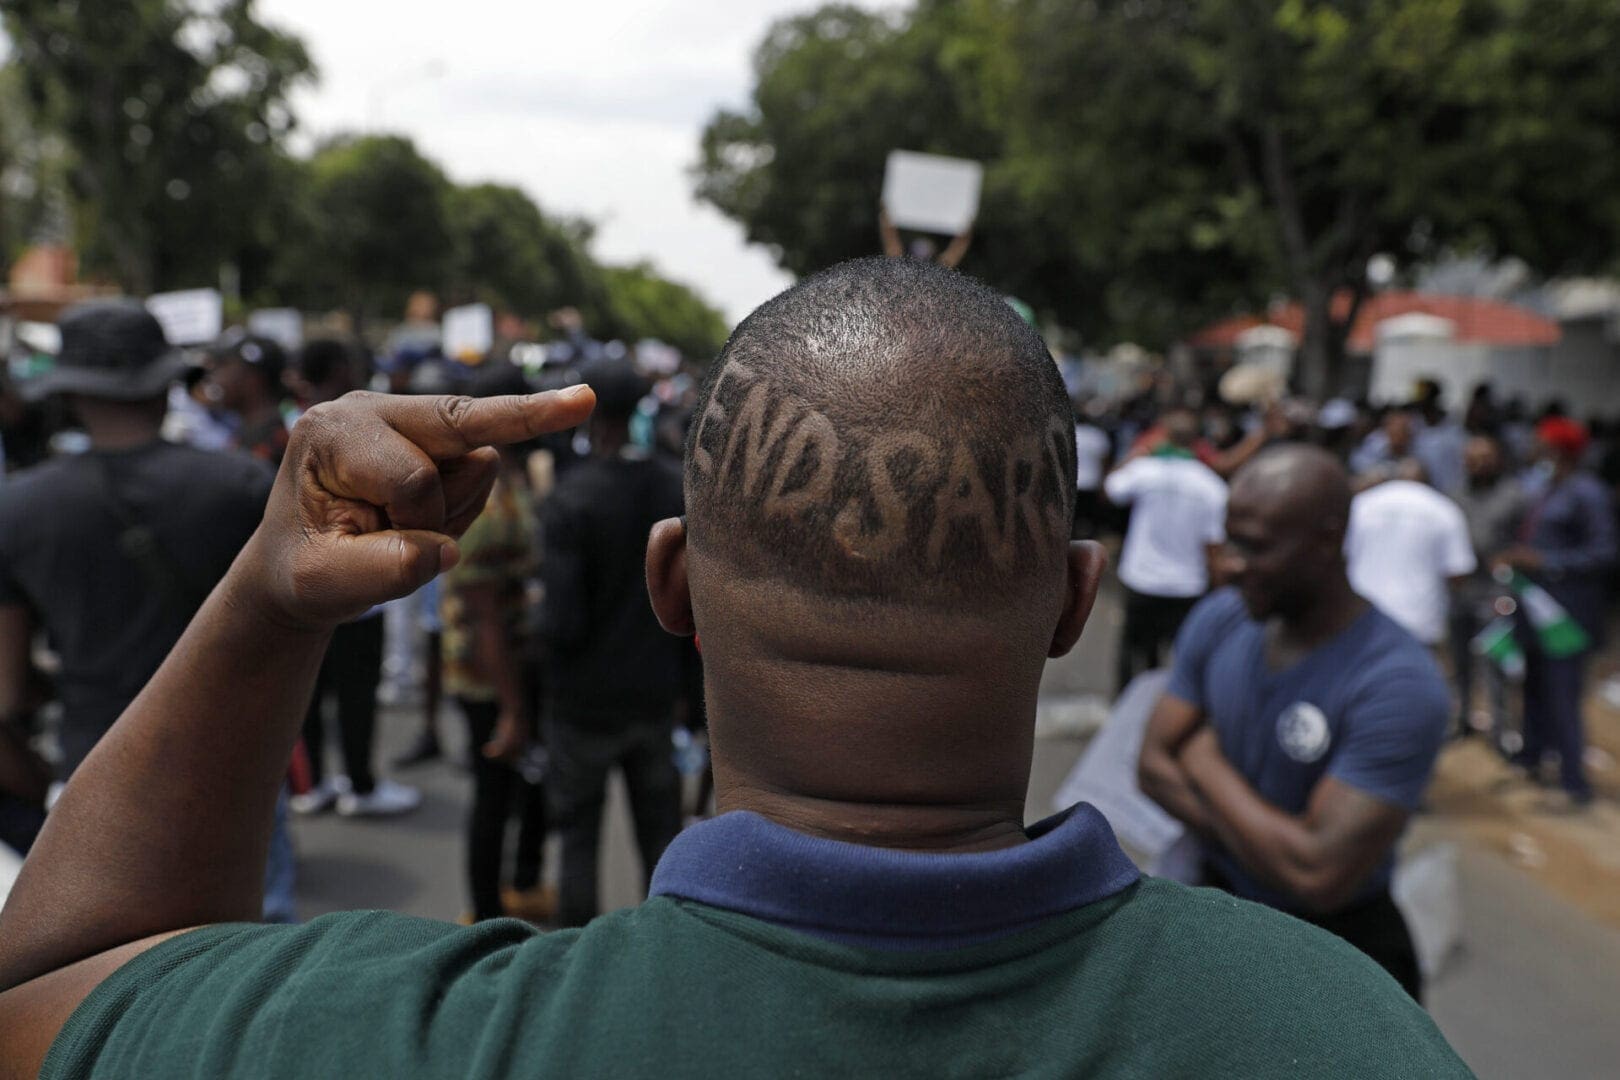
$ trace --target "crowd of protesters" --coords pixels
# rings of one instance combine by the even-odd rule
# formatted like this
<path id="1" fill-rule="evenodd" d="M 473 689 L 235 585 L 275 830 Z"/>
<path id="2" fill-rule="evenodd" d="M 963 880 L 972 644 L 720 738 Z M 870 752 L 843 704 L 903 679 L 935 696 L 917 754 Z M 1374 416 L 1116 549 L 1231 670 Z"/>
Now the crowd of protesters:
<path id="1" fill-rule="evenodd" d="M 1377 405 L 1341 398 L 1319 403 L 1282 395 L 1236 405 L 1220 399 L 1219 388 L 1154 373 L 1118 401 L 1078 401 L 1076 438 L 1082 496 L 1076 519 L 1077 535 L 1124 534 L 1119 574 L 1126 591 L 1119 665 L 1120 689 L 1135 674 L 1160 662 L 1193 604 L 1220 584 L 1228 481 L 1262 449 L 1286 444 L 1317 446 L 1344 466 L 1354 494 L 1345 528 L 1345 554 L 1351 586 L 1425 646 L 1452 676 L 1454 732 L 1489 735 L 1530 781 L 1551 781 L 1554 762 L 1562 795 L 1544 801 L 1548 809 L 1577 810 L 1590 803 L 1581 712 L 1588 658 L 1602 641 L 1620 562 L 1616 517 L 1620 493 L 1620 423 L 1597 415 L 1578 421 L 1563 401 L 1500 400 L 1487 383 L 1473 387 L 1466 401 L 1448 404 L 1437 381 L 1419 380 L 1408 400 Z"/>
<path id="2" fill-rule="evenodd" d="M 672 728 L 702 729 L 697 652 L 658 628 L 641 585 L 640 558 L 653 521 L 681 512 L 679 457 L 695 388 L 693 374 L 664 346 L 636 350 L 591 338 L 572 309 L 553 316 L 554 342 L 525 345 L 518 325 L 485 356 L 444 356 L 431 297 L 417 295 L 402 322 L 375 351 L 350 338 L 316 337 L 293 349 L 235 328 L 195 351 L 171 349 L 158 322 L 136 301 L 93 302 L 65 313 L 53 370 L 15 388 L 30 404 L 4 432 L 12 462 L 41 461 L 0 481 L 0 841 L 25 854 L 58 790 L 149 679 L 254 530 L 299 416 L 354 389 L 483 397 L 590 382 L 599 404 L 589 425 L 509 448 L 486 508 L 462 539 L 462 562 L 441 580 L 336 627 L 322 663 L 277 813 L 266 883 L 264 918 L 295 920 L 295 846 L 288 816 L 387 817 L 411 812 L 421 801 L 418 789 L 387 774 L 377 758 L 379 703 L 398 702 L 406 723 L 417 712 L 420 734 L 391 765 L 394 773 L 446 756 L 440 729 L 441 697 L 453 701 L 467 731 L 463 766 L 473 778 L 466 842 L 467 921 L 512 914 L 575 926 L 595 916 L 598 848 L 607 774 L 621 768 L 628 784 L 640 852 L 648 874 L 683 822 L 682 787 L 672 753 Z M 560 890 L 542 885 L 542 850 L 548 827 L 561 834 Z"/>
<path id="3" fill-rule="evenodd" d="M 62 315 L 60 348 L 45 372 L 13 388 L 34 406 L 8 412 L 7 460 L 28 463 L 0 481 L 0 842 L 26 853 L 64 787 L 147 685 L 258 527 L 278 472 L 356 468 L 356 446 L 282 467 L 302 415 L 362 387 L 389 397 L 454 394 L 477 400 L 589 384 L 596 404 L 588 422 L 501 446 L 488 489 L 467 507 L 440 507 L 461 532 L 457 563 L 408 596 L 364 608 L 331 628 L 276 803 L 264 880 L 262 920 L 296 923 L 296 819 L 321 814 L 384 819 L 416 810 L 421 794 L 396 776 L 467 747 L 455 764 L 471 779 L 465 830 L 465 923 L 515 915 L 544 926 L 583 927 L 599 914 L 597 883 L 608 775 L 622 772 L 646 887 L 688 817 L 705 815 L 713 782 L 700 750 L 706 713 L 698 642 L 665 631 L 691 617 L 659 591 L 654 565 L 670 521 L 684 522 L 693 460 L 718 473 L 747 468 L 735 498 L 709 515 L 741 515 L 750 491 L 782 507 L 789 474 L 832 466 L 807 452 L 822 421 L 804 422 L 777 459 L 797 397 L 766 405 L 747 357 L 701 396 L 698 372 L 660 347 L 595 341 L 575 310 L 554 313 L 545 345 L 511 320 L 487 354 L 446 356 L 431 297 L 419 296 L 375 351 L 354 338 L 316 337 L 292 348 L 236 328 L 191 353 L 171 348 L 158 321 L 137 300 L 92 301 Z M 1617 559 L 1620 424 L 1575 420 L 1561 402 L 1501 401 L 1483 384 L 1459 408 L 1427 379 L 1404 402 L 1304 401 L 1276 382 L 1202 381 L 1154 368 L 1120 394 L 1073 394 L 1072 538 L 1118 540 L 1122 614 L 1116 690 L 1159 668 L 1167 672 L 1143 738 L 1136 781 L 1198 844 L 1197 880 L 1311 922 L 1363 951 L 1418 1001 L 1424 992 L 1413 938 L 1391 892 L 1398 841 L 1421 803 L 1445 737 L 1487 736 L 1554 813 L 1583 813 L 1592 801 L 1582 719 L 1588 661 L 1602 639 Z M 961 530 L 984 516 L 972 472 L 935 499 L 928 557 L 950 560 L 977 543 Z M 869 546 L 889 509 L 882 491 L 836 528 L 846 551 Z M 378 760 L 380 703 L 415 730 L 407 751 L 385 764 Z M 359 534 L 388 526 L 394 494 L 341 506 Z M 703 441 L 705 423 L 737 415 L 723 455 Z M 937 441 L 917 435 L 878 453 L 884 467 Z M 1031 478 L 1000 497 L 1036 498 L 1035 464 L 1015 461 Z M 557 836 L 560 866 L 543 872 L 547 835 Z M 695 804 L 685 807 L 684 770 L 700 773 Z M 422 457 L 448 485 L 460 464 Z M 463 722 L 465 740 L 441 731 L 444 712 Z"/>
<path id="4" fill-rule="evenodd" d="M 1144 741 L 1142 784 L 1206 843 L 1206 881 L 1258 902 L 1241 904 L 1139 873 L 1100 812 L 1082 802 L 1034 826 L 1023 820 L 1043 664 L 1079 643 L 1108 560 L 1100 544 L 1072 539 L 1082 439 L 1045 343 L 993 290 L 921 260 L 867 259 L 809 277 L 744 320 L 696 394 L 678 371 L 654 385 L 627 351 L 591 343 L 577 324 L 536 379 L 510 356 L 447 359 L 417 326 L 377 366 L 387 393 L 292 401 L 277 428 L 265 403 L 276 387 L 325 384 L 314 343 L 284 358 L 266 340 L 232 334 L 210 351 L 191 420 L 227 448 L 203 451 L 264 481 L 281 456 L 260 522 L 223 575 L 194 559 L 152 484 L 118 461 L 155 452 L 169 381 L 185 374 L 138 303 L 72 311 L 46 391 L 69 396 L 90 446 L 18 475 L 0 494 L 0 525 L 20 537 L 49 492 L 89 515 L 76 560 L 125 559 L 126 577 L 191 583 L 219 577 L 161 665 L 72 772 L 0 917 L 0 1040 L 11 1060 L 48 1075 L 309 1074 L 829 1075 L 1469 1075 L 1420 1005 L 1404 927 L 1388 908 L 1391 848 L 1427 776 L 1450 703 L 1425 646 L 1349 588 L 1350 481 L 1337 458 L 1268 420 L 1220 448 L 1179 405 L 1123 442 L 1121 468 L 1106 472 L 1093 435 L 1084 471 L 1102 497 L 1186 531 L 1189 544 L 1127 542 L 1140 662 L 1159 664 L 1158 639 L 1174 635 L 1171 680 Z M 473 761 L 467 873 L 475 921 L 506 909 L 503 882 L 533 892 L 539 834 L 562 832 L 561 893 L 548 921 L 590 924 L 557 934 L 505 918 L 465 928 L 383 912 L 336 912 L 297 926 L 254 925 L 277 790 L 291 784 L 303 812 L 404 813 L 411 799 L 376 776 L 369 747 L 389 622 L 375 611 L 436 579 L 442 689 L 466 717 Z M 595 919 L 594 869 L 605 774 L 625 771 L 652 899 Z M 672 725 L 699 723 L 691 692 L 700 634 L 720 815 L 681 831 Z M 49 580 L 19 573 L 12 602 L 40 614 L 63 671 L 95 672 L 57 642 Z M 319 695 L 331 683 L 338 729 L 348 785 L 327 782 Z M 341 707 L 363 668 L 373 699 L 362 716 Z M 427 711 L 415 757 L 429 758 L 439 735 Z M 502 870 L 511 821 L 519 828 L 513 875 Z M 1171 564 L 1216 555 L 1199 576 Z M 668 460 L 685 429 L 684 470 Z M 355 657 L 333 656 L 347 627 Z"/>

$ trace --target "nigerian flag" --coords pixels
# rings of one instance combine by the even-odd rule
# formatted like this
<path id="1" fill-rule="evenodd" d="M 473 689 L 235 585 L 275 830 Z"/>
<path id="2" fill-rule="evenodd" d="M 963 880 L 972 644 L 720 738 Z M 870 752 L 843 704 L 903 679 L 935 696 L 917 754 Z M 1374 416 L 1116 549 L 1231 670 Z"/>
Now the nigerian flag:
<path id="1" fill-rule="evenodd" d="M 1516 637 L 1514 620 L 1507 615 L 1495 619 L 1473 638 L 1471 645 L 1473 651 L 1487 660 L 1496 664 L 1506 676 L 1513 680 L 1523 678 L 1526 667 L 1525 655 Z"/>
<path id="2" fill-rule="evenodd" d="M 1519 572 L 1511 571 L 1506 582 L 1518 597 L 1527 618 L 1536 635 L 1542 652 L 1552 659 L 1568 658 L 1587 650 L 1591 645 L 1590 637 L 1581 625 L 1544 589 Z"/>

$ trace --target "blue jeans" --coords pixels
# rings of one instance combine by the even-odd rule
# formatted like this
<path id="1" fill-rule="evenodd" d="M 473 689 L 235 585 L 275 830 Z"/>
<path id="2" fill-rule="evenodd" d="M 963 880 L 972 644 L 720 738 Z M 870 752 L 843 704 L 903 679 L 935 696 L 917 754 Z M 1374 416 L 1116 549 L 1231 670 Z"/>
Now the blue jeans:
<path id="1" fill-rule="evenodd" d="M 262 917 L 265 923 L 297 923 L 295 900 L 295 859 L 288 827 L 288 795 L 284 786 L 277 798 L 272 836 L 268 854 Z"/>

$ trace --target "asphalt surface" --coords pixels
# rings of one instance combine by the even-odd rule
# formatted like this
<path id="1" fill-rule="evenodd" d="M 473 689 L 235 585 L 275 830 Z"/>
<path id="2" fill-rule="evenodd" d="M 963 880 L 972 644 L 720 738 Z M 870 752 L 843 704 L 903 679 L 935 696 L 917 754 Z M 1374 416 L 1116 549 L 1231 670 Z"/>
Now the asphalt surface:
<path id="1" fill-rule="evenodd" d="M 1462 945 L 1427 990 L 1427 1004 L 1438 1025 L 1481 1078 L 1598 1080 L 1620 1076 L 1620 933 L 1591 919 L 1487 850 L 1464 846 L 1459 853 Z M 460 828 L 472 785 L 467 773 L 446 761 L 393 775 L 422 789 L 423 805 L 408 816 L 383 820 L 342 819 L 332 815 L 295 821 L 302 917 L 339 909 L 382 908 L 433 918 L 454 919 L 465 909 Z M 1059 703 L 1110 691 L 1114 640 L 1118 632 L 1118 602 L 1106 591 L 1077 651 L 1050 665 L 1042 689 L 1044 702 Z M 614 781 L 604 836 L 602 899 L 609 908 L 635 904 L 643 894 L 642 870 L 635 856 L 622 789 Z M 1031 782 L 1028 820 L 1047 816 L 1053 794 L 1086 745 L 1083 737 L 1038 739 Z M 420 710 L 402 706 L 385 709 L 379 737 L 379 762 L 387 762 L 415 733 Z M 464 752 L 460 716 L 447 704 L 440 722 L 455 757 Z M 1419 821 L 1411 842 L 1422 843 L 1426 826 Z M 555 851 L 547 857 L 547 874 L 555 871 Z"/>

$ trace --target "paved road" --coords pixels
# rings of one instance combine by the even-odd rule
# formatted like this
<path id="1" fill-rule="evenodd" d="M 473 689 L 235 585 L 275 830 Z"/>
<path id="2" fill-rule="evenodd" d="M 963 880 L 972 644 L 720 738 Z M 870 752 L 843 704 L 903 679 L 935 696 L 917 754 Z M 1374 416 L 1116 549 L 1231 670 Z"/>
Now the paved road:
<path id="1" fill-rule="evenodd" d="M 1465 1059 L 1486 1080 L 1581 1080 L 1620 1077 L 1620 934 L 1597 923 L 1488 852 L 1464 848 L 1459 863 L 1464 947 L 1430 988 L 1428 1002 L 1435 1019 Z M 471 787 L 466 774 L 446 763 L 420 769 L 402 778 L 422 786 L 424 806 L 409 817 L 386 821 L 357 821 L 326 817 L 297 822 L 302 914 L 307 917 L 343 908 L 380 907 L 435 918 L 455 918 L 463 909 L 461 820 Z M 1119 609 L 1115 595 L 1105 594 L 1079 648 L 1069 659 L 1049 665 L 1042 696 L 1050 701 L 1109 690 Z M 608 906 L 632 905 L 640 898 L 641 872 L 634 857 L 622 791 L 615 786 L 606 828 L 602 896 Z M 1028 812 L 1031 821 L 1050 813 L 1051 796 L 1085 745 L 1081 739 L 1048 738 L 1037 743 Z M 389 710 L 382 725 L 381 754 L 384 760 L 409 739 L 412 720 L 404 710 Z M 457 733 L 453 708 L 446 708 L 445 731 Z"/>

